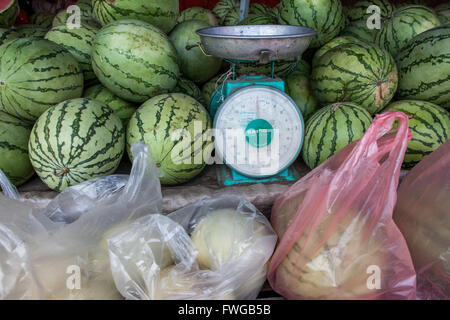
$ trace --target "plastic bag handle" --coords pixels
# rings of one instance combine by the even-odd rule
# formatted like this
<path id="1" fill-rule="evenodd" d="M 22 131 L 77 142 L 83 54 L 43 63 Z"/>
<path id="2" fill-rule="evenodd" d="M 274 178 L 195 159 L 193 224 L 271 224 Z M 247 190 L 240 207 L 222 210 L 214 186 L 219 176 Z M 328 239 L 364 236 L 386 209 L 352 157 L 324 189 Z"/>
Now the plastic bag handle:
<path id="1" fill-rule="evenodd" d="M 0 186 L 5 196 L 12 199 L 18 200 L 20 196 L 18 191 L 16 187 L 12 184 L 0 168 Z"/>

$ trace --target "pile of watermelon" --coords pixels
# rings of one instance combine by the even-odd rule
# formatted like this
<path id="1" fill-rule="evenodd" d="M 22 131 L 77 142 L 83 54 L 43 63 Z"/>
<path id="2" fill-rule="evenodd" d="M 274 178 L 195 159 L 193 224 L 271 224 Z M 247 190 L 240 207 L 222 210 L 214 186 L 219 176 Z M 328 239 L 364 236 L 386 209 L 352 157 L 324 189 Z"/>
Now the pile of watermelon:
<path id="1" fill-rule="evenodd" d="M 450 135 L 450 39 L 449 7 L 444 5 L 434 8 L 413 4 L 396 7 L 386 0 L 360 0 L 350 8 L 343 7 L 340 0 L 283 0 L 274 8 L 261 4 L 251 4 L 247 19 L 239 21 L 239 0 L 220 0 L 212 11 L 197 6 L 179 12 L 179 0 L 124 0 L 118 1 L 78 0 L 76 12 L 73 7 L 55 14 L 37 13 L 30 17 L 30 24 L 13 27 L 19 8 L 17 0 L 5 0 L 0 6 L 0 167 L 15 185 L 23 184 L 35 173 L 51 188 L 57 191 L 89 179 L 114 173 L 126 153 L 131 157 L 130 147 L 133 142 L 141 140 L 149 145 L 155 162 L 162 172 L 161 182 L 168 185 L 185 183 L 202 172 L 208 159 L 198 158 L 211 148 L 211 141 L 203 139 L 212 125 L 208 110 L 212 96 L 218 89 L 230 67 L 227 62 L 203 53 L 196 30 L 216 25 L 247 25 L 284 24 L 308 26 L 318 31 L 304 57 L 276 62 L 275 73 L 285 81 L 286 92 L 296 102 L 306 121 L 305 139 L 301 157 L 310 168 L 314 168 L 349 143 L 360 138 L 370 124 L 374 115 L 385 110 L 400 110 L 410 115 L 410 126 L 413 134 L 403 167 L 410 168 L 446 141 Z M 270 74 L 271 68 L 269 64 L 248 63 L 237 66 L 237 74 L 257 73 Z M 366 10 L 371 4 L 380 8 L 380 26 L 371 28 L 372 17 Z"/>

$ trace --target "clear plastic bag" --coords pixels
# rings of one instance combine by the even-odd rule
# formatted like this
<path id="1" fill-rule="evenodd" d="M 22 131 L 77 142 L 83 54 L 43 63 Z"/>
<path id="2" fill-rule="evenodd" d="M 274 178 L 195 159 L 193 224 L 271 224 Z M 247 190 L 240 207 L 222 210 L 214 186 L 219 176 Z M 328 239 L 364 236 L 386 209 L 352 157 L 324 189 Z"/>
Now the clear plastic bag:
<path id="1" fill-rule="evenodd" d="M 118 226 L 125 225 L 136 219 L 148 214 L 160 212 L 162 208 L 162 198 L 159 178 L 161 174 L 155 165 L 147 146 L 141 143 L 137 143 L 132 146 L 134 161 L 130 176 L 114 175 L 91 180 L 67 189 L 50 202 L 44 210 L 38 210 L 26 201 L 20 199 L 16 200 L 0 195 L 0 276 L 0 297 L 4 299 L 117 299 L 122 298 L 115 288 L 110 270 L 106 239 L 108 232 Z M 3 186 L 9 183 L 3 180 Z"/>
<path id="2" fill-rule="evenodd" d="M 417 274 L 418 282 L 417 295 L 418 299 L 450 299 L 450 163 L 450 140 L 426 157 L 407 174 L 399 187 L 398 198 L 394 214 L 394 219 L 405 238 L 408 244 Z"/>
<path id="3" fill-rule="evenodd" d="M 268 275 L 269 282 L 274 290 L 290 299 L 415 299 L 416 279 L 410 255 L 405 240 L 394 223 L 392 217 L 401 166 L 410 135 L 407 116 L 399 112 L 387 112 L 377 116 L 363 137 L 359 140 L 343 149 L 297 182 L 287 191 L 276 200 L 272 210 L 271 223 L 281 239 L 270 263 Z M 396 119 L 398 123 L 398 129 L 395 134 L 391 130 Z"/>
<path id="4" fill-rule="evenodd" d="M 141 218 L 110 237 L 108 241 L 112 271 L 116 286 L 123 296 L 128 299 L 255 299 L 266 279 L 267 263 L 273 252 L 277 239 L 276 235 L 267 219 L 249 202 L 238 196 L 224 196 L 201 201 L 178 210 L 167 216 L 153 215 Z"/>

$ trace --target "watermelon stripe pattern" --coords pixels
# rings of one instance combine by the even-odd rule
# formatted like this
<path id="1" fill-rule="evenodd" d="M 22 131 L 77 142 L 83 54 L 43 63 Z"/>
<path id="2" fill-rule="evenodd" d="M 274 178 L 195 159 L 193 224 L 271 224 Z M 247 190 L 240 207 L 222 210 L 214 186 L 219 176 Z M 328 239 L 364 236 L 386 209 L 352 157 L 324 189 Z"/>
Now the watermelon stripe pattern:
<path id="1" fill-rule="evenodd" d="M 125 133 L 121 121 L 107 105 L 93 99 L 80 98 L 65 101 L 43 113 L 34 126 L 30 136 L 29 151 L 31 162 L 36 172 L 43 181 L 50 188 L 57 191 L 61 191 L 68 187 L 96 177 L 100 177 L 114 173 L 118 166 L 123 155 L 125 144 Z"/>
<path id="2" fill-rule="evenodd" d="M 205 106 L 205 101 L 202 92 L 198 86 L 193 82 L 187 79 L 183 78 L 179 78 L 178 82 L 176 86 L 173 91 L 173 93 L 182 93 L 190 96 Z"/>
<path id="3" fill-rule="evenodd" d="M 8 28 L 12 26 L 14 23 L 18 15 L 20 10 L 18 0 L 3 0 L 0 6 L 1 10 L 0 11 L 0 27 Z"/>
<path id="4" fill-rule="evenodd" d="M 377 46 L 366 43 L 360 42 L 356 43 L 344 44 L 331 49 L 318 59 L 316 63 L 313 67 L 311 78 L 312 87 L 316 97 L 322 104 L 336 102 L 351 101 L 367 109 L 371 114 L 375 114 L 388 104 L 393 97 L 396 90 L 398 81 L 397 70 L 394 60 L 386 51 L 381 49 Z"/>
<path id="5" fill-rule="evenodd" d="M 367 19 L 371 14 L 367 14 L 367 8 L 372 5 L 378 6 L 380 10 L 380 14 L 382 18 L 388 17 L 394 10 L 394 6 L 387 0 L 363 0 L 355 3 L 350 8 L 347 13 L 347 17 L 349 18 L 350 22 L 356 21 L 362 19 Z"/>
<path id="6" fill-rule="evenodd" d="M 232 9 L 236 7 L 239 7 L 239 2 L 235 0 L 220 0 L 215 6 L 213 9 L 213 12 L 219 20 L 219 24 L 223 24 L 225 18 L 228 12 Z"/>
<path id="7" fill-rule="evenodd" d="M 403 164 L 403 168 L 410 169 L 425 157 L 447 141 L 450 137 L 450 113 L 437 105 L 428 102 L 415 100 L 402 100 L 393 103 L 388 106 L 386 110 L 400 111 L 410 116 L 409 127 L 412 133 L 412 139 L 409 141 Z"/>
<path id="8" fill-rule="evenodd" d="M 450 23 L 442 26 L 431 29 L 418 35 L 409 42 L 400 52 L 397 58 L 397 63 L 399 70 L 399 83 L 397 95 L 402 99 L 414 99 L 423 100 L 437 104 L 449 110 L 450 108 Z"/>
<path id="9" fill-rule="evenodd" d="M 4 111 L 23 120 L 33 122 L 47 109 L 64 100 L 81 97 L 83 87 L 83 75 L 78 63 L 66 49 L 47 40 L 34 38 L 27 38 L 14 40 L 0 47 L 0 104 Z"/>
<path id="10" fill-rule="evenodd" d="M 2 45 L 16 39 L 20 37 L 20 36 L 18 33 L 11 29 L 8 29 L 0 28 L 0 45 Z"/>
<path id="11" fill-rule="evenodd" d="M 193 98 L 181 93 L 159 95 L 145 102 L 136 112 L 131 119 L 127 131 L 127 150 L 131 161 L 133 160 L 130 148 L 136 141 L 142 141 L 149 146 L 155 162 L 164 175 L 160 180 L 162 184 L 171 185 L 183 183 L 191 179 L 200 173 L 206 165 L 203 159 L 203 151 L 211 142 L 204 138 L 206 131 L 212 128 L 211 120 L 205 108 Z M 174 130 L 184 130 L 189 133 L 191 139 L 186 141 L 183 137 L 173 140 Z M 194 126 L 197 121 L 201 123 L 201 132 L 194 132 Z M 185 159 L 188 163 L 178 163 L 172 158 Z M 201 154 L 201 161 L 194 161 Z"/>
<path id="12" fill-rule="evenodd" d="M 302 157 L 305 163 L 312 169 L 316 167 L 341 149 L 350 143 L 361 138 L 372 122 L 372 117 L 365 109 L 353 103 L 335 103 L 327 106 L 314 113 L 312 117 L 306 123 L 304 144 L 302 150 Z"/>
<path id="13" fill-rule="evenodd" d="M 317 34 L 313 39 L 310 45 L 310 48 L 318 48 L 338 35 L 345 26 L 345 18 L 340 0 L 320 0 L 316 1 L 300 0 L 282 0 L 280 7 L 279 23 L 290 25 L 297 25 L 310 27 L 316 30 Z"/>
<path id="14" fill-rule="evenodd" d="M 165 34 L 150 24 L 136 20 L 120 20 L 103 27 L 97 35 L 94 42 L 91 55 L 94 73 L 103 85 L 120 97 L 130 102 L 143 102 L 156 95 L 171 91 L 175 86 L 178 80 L 179 74 L 178 57 L 175 49 Z"/>
<path id="15" fill-rule="evenodd" d="M 0 111 L 0 168 L 6 175 L 10 182 L 17 186 L 21 185 L 29 179 L 34 173 L 28 154 L 28 143 L 32 127 L 32 126 L 6 113 Z"/>
<path id="16" fill-rule="evenodd" d="M 377 33 L 375 42 L 381 47 L 387 50 L 395 58 L 397 54 L 407 43 L 410 40 L 415 36 L 429 29 L 439 26 L 440 22 L 434 11 L 432 9 L 418 5 L 409 5 L 394 11 L 391 18 L 384 22 L 381 30 Z"/>

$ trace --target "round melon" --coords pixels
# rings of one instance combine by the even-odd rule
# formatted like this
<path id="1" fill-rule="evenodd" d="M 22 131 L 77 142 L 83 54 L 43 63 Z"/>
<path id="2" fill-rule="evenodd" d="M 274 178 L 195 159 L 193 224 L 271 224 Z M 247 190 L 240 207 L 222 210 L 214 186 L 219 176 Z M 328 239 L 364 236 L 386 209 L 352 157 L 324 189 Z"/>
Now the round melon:
<path id="1" fill-rule="evenodd" d="M 163 31 L 167 33 L 176 25 L 179 14 L 179 0 L 124 0 L 116 1 L 92 0 L 94 18 L 104 26 L 114 21 L 125 19 L 135 19 L 149 23 L 159 28 Z"/>
<path id="2" fill-rule="evenodd" d="M 419 34 L 427 30 L 431 29 L 440 25 L 440 21 L 433 10 L 424 6 L 416 5 L 411 5 L 402 7 L 394 11 L 383 24 L 381 30 L 377 33 L 375 42 L 381 47 L 385 49 L 395 58 L 397 54 L 407 43 L 407 42 Z"/>
<path id="3" fill-rule="evenodd" d="M 11 27 L 14 23 L 18 15 L 20 10 L 18 0 L 5 0 L 0 3 L 0 27 L 8 28 Z"/>
<path id="4" fill-rule="evenodd" d="M 321 56 L 322 56 L 327 52 L 332 49 L 338 46 L 343 44 L 354 43 L 358 43 L 361 41 L 356 38 L 351 36 L 339 36 L 328 42 L 316 51 L 313 58 L 312 63 L 313 66 L 317 64 L 317 62 Z"/>
<path id="5" fill-rule="evenodd" d="M 28 152 L 28 144 L 32 126 L 4 112 L 0 111 L 0 168 L 6 175 L 10 182 L 17 186 L 21 185 L 29 179 L 34 173 L 34 171 L 30 162 Z"/>
<path id="6" fill-rule="evenodd" d="M 350 22 L 353 22 L 362 19 L 366 21 L 374 13 L 367 13 L 367 7 L 374 5 L 380 8 L 380 14 L 381 18 L 385 18 L 389 16 L 395 10 L 394 5 L 389 2 L 389 0 L 360 0 L 349 7 L 347 12 L 347 16 Z"/>
<path id="7" fill-rule="evenodd" d="M 366 109 L 354 103 L 348 102 L 342 103 L 334 103 L 322 108 L 312 115 L 306 123 L 304 144 L 302 150 L 302 158 L 309 168 L 313 169 L 329 158 L 341 149 L 352 142 L 361 138 L 372 122 L 372 118 Z"/>
<path id="8" fill-rule="evenodd" d="M 249 6 L 248 14 L 265 16 L 269 15 L 273 15 L 273 11 L 272 10 L 268 5 L 260 3 L 254 3 Z"/>
<path id="9" fill-rule="evenodd" d="M 52 23 L 55 16 L 54 14 L 48 13 L 36 13 L 32 15 L 31 15 L 29 19 L 31 24 L 38 25 L 47 29 L 49 29 L 52 27 Z"/>
<path id="10" fill-rule="evenodd" d="M 89 23 L 95 27 L 101 28 L 101 26 L 98 22 L 94 20 L 93 15 L 93 8 L 91 0 L 78 0 L 75 4 L 80 10 L 80 18 L 81 22 Z M 74 13 L 72 11 L 68 12 L 67 9 L 61 11 L 57 13 L 52 22 L 53 27 L 67 24 L 68 19 L 72 17 Z"/>
<path id="11" fill-rule="evenodd" d="M 225 26 L 232 26 L 237 25 L 239 24 L 240 12 L 240 7 L 233 7 L 228 11 L 223 20 L 222 23 Z"/>
<path id="12" fill-rule="evenodd" d="M 272 69 L 272 63 L 262 64 L 258 62 L 246 62 L 244 63 L 240 63 L 236 65 L 236 73 L 240 75 L 246 75 L 250 73 L 263 74 L 267 75 L 271 75 Z M 282 77 L 286 77 L 295 71 L 299 63 L 299 59 L 295 59 L 291 60 L 276 60 L 274 64 L 274 72 L 276 76 Z"/>
<path id="13" fill-rule="evenodd" d="M 97 79 L 92 69 L 91 58 L 92 45 L 94 41 L 95 36 L 99 29 L 87 23 L 81 23 L 80 28 L 69 28 L 65 24 L 60 26 L 54 27 L 45 35 L 45 39 L 49 40 L 67 49 L 75 58 L 79 63 L 84 75 L 84 80 L 87 85 L 97 81 Z"/>
<path id="14" fill-rule="evenodd" d="M 205 82 L 215 75 L 221 69 L 222 60 L 216 57 L 205 55 L 199 47 L 200 41 L 200 36 L 196 34 L 196 30 L 209 27 L 209 24 L 203 21 L 195 20 L 189 20 L 177 25 L 170 34 L 170 39 L 175 47 L 180 61 L 180 68 L 183 76 L 195 82 Z"/>
<path id="15" fill-rule="evenodd" d="M 239 2 L 236 0 L 221 0 L 216 3 L 216 4 L 213 9 L 213 12 L 219 20 L 220 25 L 221 23 L 222 25 L 225 18 L 225 17 L 230 10 L 237 7 L 239 8 Z"/>
<path id="16" fill-rule="evenodd" d="M 450 23 L 450 3 L 444 3 L 440 5 L 439 5 L 436 7 L 434 9 L 441 23 L 444 24 Z"/>
<path id="17" fill-rule="evenodd" d="M 77 61 L 66 49 L 48 40 L 36 38 L 23 38 L 14 40 L 0 47 L 0 108 L 12 115 L 27 121 L 34 121 L 47 109 L 65 100 L 80 97 L 83 89 L 83 74 Z"/>
<path id="18" fill-rule="evenodd" d="M 93 45 L 91 54 L 93 70 L 100 82 L 118 96 L 126 100 L 134 102 L 143 102 L 156 95 L 171 91 L 177 83 L 179 75 L 179 70 L 177 52 L 165 34 L 159 29 L 148 23 L 137 20 L 119 20 L 104 27 L 98 32 Z"/>
<path id="19" fill-rule="evenodd" d="M 21 37 L 28 38 L 32 37 L 43 38 L 46 34 L 48 30 L 47 28 L 38 25 L 30 24 L 23 24 L 14 28 L 14 29 Z"/>
<path id="20" fill-rule="evenodd" d="M 134 104 L 124 100 L 120 98 L 108 89 L 100 84 L 97 84 L 86 89 L 83 95 L 85 98 L 89 98 L 97 100 L 102 102 L 107 105 L 114 110 L 115 114 L 120 118 L 125 129 L 129 120 L 136 110 L 136 106 Z"/>
<path id="21" fill-rule="evenodd" d="M 277 24 L 277 18 L 271 15 L 249 15 L 249 16 L 240 22 L 239 25 L 262 25 Z"/>
<path id="22" fill-rule="evenodd" d="M 219 75 L 214 77 L 204 84 L 202 88 L 202 95 L 205 102 L 205 106 L 208 110 L 209 109 L 211 101 L 212 98 L 216 91 L 216 88 L 220 86 L 223 82 L 225 78 L 223 75 Z"/>
<path id="23" fill-rule="evenodd" d="M 359 20 L 352 22 L 345 27 L 341 34 L 343 36 L 351 36 L 365 42 L 372 43 L 376 42 L 375 41 L 376 36 L 378 32 L 378 29 L 369 29 L 367 26 L 367 20 Z"/>
<path id="24" fill-rule="evenodd" d="M 206 22 L 211 26 L 218 26 L 218 21 L 216 17 L 210 10 L 200 7 L 190 7 L 190 8 L 183 10 L 180 15 L 177 21 L 177 23 L 181 23 L 185 21 L 192 20 L 200 20 Z"/>
<path id="25" fill-rule="evenodd" d="M 31 162 L 36 172 L 44 183 L 50 188 L 57 191 L 62 191 L 67 187 L 75 185 L 93 178 L 109 175 L 115 172 L 121 160 L 125 145 L 125 132 L 121 120 L 116 115 L 112 108 L 99 101 L 86 98 L 78 98 L 65 101 L 46 111 L 39 117 L 32 130 L 29 143 L 29 151 Z"/>
<path id="26" fill-rule="evenodd" d="M 294 101 L 297 105 L 300 110 L 305 121 L 318 109 L 318 103 L 311 88 L 310 84 L 309 77 L 299 72 L 294 72 L 285 79 L 285 91 Z"/>
<path id="27" fill-rule="evenodd" d="M 311 74 L 311 67 L 309 63 L 304 60 L 300 58 L 298 59 L 298 63 L 295 70 L 294 69 L 294 73 L 299 73 L 308 76 Z"/>
<path id="28" fill-rule="evenodd" d="M 409 126 L 413 138 L 409 141 L 403 164 L 403 168 L 410 169 L 419 162 L 426 156 L 431 153 L 447 141 L 450 137 L 450 113 L 444 109 L 435 104 L 428 102 L 416 100 L 403 100 L 392 103 L 386 107 L 386 111 L 401 111 L 409 116 Z"/>
<path id="29" fill-rule="evenodd" d="M 426 31 L 418 35 L 408 42 L 399 53 L 397 59 L 397 63 L 399 74 L 399 81 L 397 94 L 400 98 L 407 99 L 414 99 L 423 100 L 437 104 L 445 108 L 450 110 L 450 24 L 446 24 Z"/>
<path id="30" fill-rule="evenodd" d="M 132 144 L 138 141 L 142 141 L 149 146 L 153 158 L 157 166 L 162 172 L 164 176 L 160 178 L 162 184 L 171 185 L 183 183 L 193 178 L 203 170 L 205 165 L 204 152 L 212 141 L 204 141 L 206 132 L 211 128 L 212 124 L 208 113 L 204 107 L 192 97 L 179 93 L 171 93 L 157 96 L 145 102 L 135 113 L 130 120 L 127 132 L 127 147 L 129 158 L 134 160 L 130 149 Z M 187 136 L 180 137 L 179 133 Z"/>
<path id="31" fill-rule="evenodd" d="M 192 97 L 203 105 L 205 106 L 205 101 L 203 97 L 202 93 L 200 89 L 195 83 L 190 80 L 183 78 L 179 78 L 179 79 L 176 86 L 173 91 L 173 93 L 182 93 L 188 95 Z"/>
<path id="32" fill-rule="evenodd" d="M 0 28 L 0 46 L 3 44 L 7 43 L 20 37 L 20 34 L 19 34 L 15 31 L 11 29 Z"/>
<path id="33" fill-rule="evenodd" d="M 279 22 L 283 24 L 305 26 L 310 27 L 316 30 L 317 34 L 313 39 L 310 45 L 311 48 L 316 48 L 321 46 L 336 37 L 345 26 L 345 19 L 340 0 L 317 0 L 313 1 L 303 0 L 285 0 L 281 2 L 280 9 Z"/>
<path id="34" fill-rule="evenodd" d="M 319 102 L 322 104 L 347 101 L 353 102 L 367 109 L 372 115 L 378 112 L 386 106 L 393 97 L 396 90 L 398 81 L 397 70 L 394 60 L 388 52 L 376 46 L 366 43 L 360 42 L 341 45 L 330 50 L 318 59 L 316 64 L 313 68 L 311 76 L 311 82 L 314 93 Z"/>

